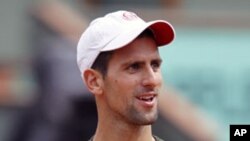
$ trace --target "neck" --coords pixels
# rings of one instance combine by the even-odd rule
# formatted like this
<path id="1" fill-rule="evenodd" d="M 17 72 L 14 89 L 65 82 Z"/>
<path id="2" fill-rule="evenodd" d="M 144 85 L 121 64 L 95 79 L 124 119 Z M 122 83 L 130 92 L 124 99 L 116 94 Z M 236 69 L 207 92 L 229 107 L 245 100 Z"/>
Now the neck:
<path id="1" fill-rule="evenodd" d="M 110 121 L 106 119 L 104 122 L 100 121 L 98 123 L 97 129 L 93 139 L 93 141 L 110 141 L 114 140 L 125 141 L 154 141 L 151 130 L 151 125 L 131 125 L 124 123 L 112 121 Z"/>

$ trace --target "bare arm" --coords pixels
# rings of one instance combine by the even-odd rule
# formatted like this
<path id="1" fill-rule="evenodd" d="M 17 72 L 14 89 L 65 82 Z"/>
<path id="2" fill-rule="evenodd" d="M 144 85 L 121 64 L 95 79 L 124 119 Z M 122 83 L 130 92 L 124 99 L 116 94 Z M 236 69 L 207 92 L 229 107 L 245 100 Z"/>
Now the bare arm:
<path id="1" fill-rule="evenodd" d="M 87 26 L 88 20 L 78 13 L 71 7 L 65 3 L 64 3 L 59 0 L 51 0 L 49 1 L 44 1 L 35 6 L 32 10 L 33 14 L 51 28 L 55 31 L 69 39 L 73 41 L 73 42 L 77 42 L 81 34 Z"/>
<path id="2" fill-rule="evenodd" d="M 173 90 L 174 89 L 167 88 L 167 91 L 164 89 L 159 102 L 159 109 L 163 116 L 166 117 L 175 125 L 181 130 L 192 138 L 196 141 L 215 141 L 217 138 L 216 131 L 216 127 L 214 121 L 209 120 L 205 114 L 201 112 L 198 108 L 193 105 L 186 99 L 178 94 L 179 93 Z"/>

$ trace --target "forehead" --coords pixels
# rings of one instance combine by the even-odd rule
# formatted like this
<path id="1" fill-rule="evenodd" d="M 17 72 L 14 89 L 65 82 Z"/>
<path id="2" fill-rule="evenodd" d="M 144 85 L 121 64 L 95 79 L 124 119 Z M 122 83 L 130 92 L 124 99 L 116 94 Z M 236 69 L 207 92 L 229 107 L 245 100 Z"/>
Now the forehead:
<path id="1" fill-rule="evenodd" d="M 126 46 L 122 48 L 115 50 L 112 58 L 118 59 L 116 58 L 123 58 L 121 59 L 126 60 L 128 58 L 149 58 L 151 57 L 155 58 L 159 58 L 159 55 L 158 48 L 155 42 L 152 38 L 148 37 L 141 37 L 136 39 L 132 42 Z"/>

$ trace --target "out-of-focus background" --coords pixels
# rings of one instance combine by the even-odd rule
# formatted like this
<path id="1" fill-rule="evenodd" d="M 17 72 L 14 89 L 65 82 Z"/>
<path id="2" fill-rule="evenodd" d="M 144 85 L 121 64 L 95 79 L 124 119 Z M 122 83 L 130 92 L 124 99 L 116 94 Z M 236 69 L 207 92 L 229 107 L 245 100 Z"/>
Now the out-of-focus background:
<path id="1" fill-rule="evenodd" d="M 250 33 L 250 0 L 244 0 L 148 0 L 41 0 L 0 0 L 0 141 L 35 141 L 42 140 L 52 141 L 54 136 L 60 136 L 61 125 L 63 125 L 63 133 L 69 132 L 66 129 L 78 124 L 70 122 L 70 120 L 78 121 L 81 116 L 74 115 L 79 118 L 70 118 L 66 115 L 73 115 L 74 108 L 70 104 L 69 100 L 85 98 L 82 93 L 87 93 L 81 82 L 74 59 L 77 40 L 87 25 L 93 18 L 104 15 L 105 13 L 121 9 L 133 11 L 146 20 L 164 19 L 173 24 L 176 30 L 176 39 L 169 47 L 160 49 L 162 57 L 164 61 L 162 69 L 166 86 L 175 89 L 176 94 L 187 101 L 196 109 L 201 118 L 207 119 L 215 125 L 217 134 L 215 138 L 219 141 L 229 141 L 229 124 L 250 124 Z M 187 128 L 173 124 L 169 124 L 176 130 L 172 133 L 189 134 Z M 195 125 L 196 122 L 189 118 L 188 113 L 177 113 L 181 118 Z M 195 134 L 178 140 L 195 140 Z M 168 131 L 163 128 L 159 132 L 166 135 Z M 175 110 L 176 106 L 174 104 L 166 109 Z M 76 132 L 84 134 L 81 130 L 77 128 Z M 61 122 L 68 121 L 67 126 Z M 169 118 L 169 122 L 174 121 Z M 186 139 L 192 137 L 194 139 Z"/>

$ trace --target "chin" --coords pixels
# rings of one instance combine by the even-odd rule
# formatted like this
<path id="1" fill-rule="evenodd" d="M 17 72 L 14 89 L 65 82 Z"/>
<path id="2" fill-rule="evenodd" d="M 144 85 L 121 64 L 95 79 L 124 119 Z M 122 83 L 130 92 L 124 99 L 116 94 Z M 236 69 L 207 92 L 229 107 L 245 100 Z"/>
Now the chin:
<path id="1" fill-rule="evenodd" d="M 156 122 L 157 118 L 157 116 L 149 120 L 144 122 L 143 125 L 150 125 Z"/>
<path id="2" fill-rule="evenodd" d="M 157 118 L 158 118 L 158 114 L 153 114 L 155 115 L 150 115 L 149 117 L 149 115 L 142 117 L 144 116 L 140 116 L 134 119 L 133 120 L 134 123 L 138 125 L 150 125 L 156 122 Z"/>
<path id="3" fill-rule="evenodd" d="M 158 117 L 158 110 L 156 109 L 152 109 L 149 111 L 136 110 L 135 108 L 132 108 L 123 116 L 126 117 L 127 121 L 128 122 L 135 125 L 150 125 L 156 122 L 156 121 Z"/>

